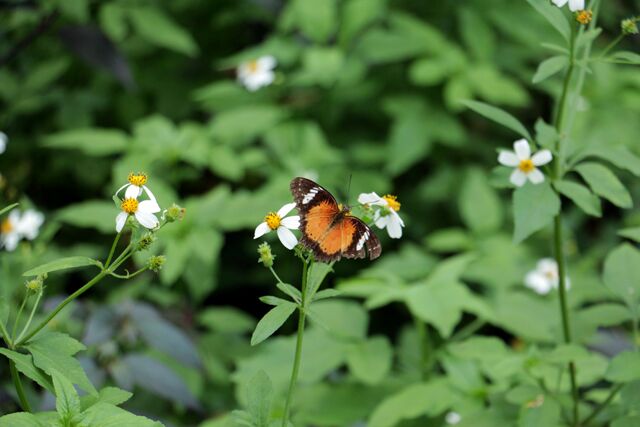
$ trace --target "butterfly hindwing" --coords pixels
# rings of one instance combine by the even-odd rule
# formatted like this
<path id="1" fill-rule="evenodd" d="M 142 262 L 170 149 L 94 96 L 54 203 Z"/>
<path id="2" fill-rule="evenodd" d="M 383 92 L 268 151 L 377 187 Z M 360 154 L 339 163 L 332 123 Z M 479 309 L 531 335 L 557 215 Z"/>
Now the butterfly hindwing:
<path id="1" fill-rule="evenodd" d="M 379 240 L 367 225 L 356 217 L 350 215 L 347 210 L 342 210 L 331 193 L 316 183 L 305 178 L 295 178 L 291 183 L 291 189 L 301 220 L 301 228 L 302 233 L 301 244 L 313 251 L 315 258 L 320 261 L 327 262 L 339 259 L 343 256 L 349 258 L 364 258 L 369 254 L 370 259 L 375 259 L 380 255 L 381 247 Z"/>

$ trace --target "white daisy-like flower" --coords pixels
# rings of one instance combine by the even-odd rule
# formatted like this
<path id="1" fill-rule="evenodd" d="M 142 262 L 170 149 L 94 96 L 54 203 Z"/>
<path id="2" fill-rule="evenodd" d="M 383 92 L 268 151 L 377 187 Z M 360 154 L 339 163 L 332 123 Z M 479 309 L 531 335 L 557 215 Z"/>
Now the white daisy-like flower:
<path id="1" fill-rule="evenodd" d="M 29 240 L 32 240 L 36 238 L 39 232 L 40 227 L 44 222 L 44 216 L 42 213 L 32 209 L 28 209 L 23 213 L 21 218 L 17 226 L 18 232 L 21 236 Z"/>
<path id="2" fill-rule="evenodd" d="M 381 197 L 374 192 L 370 193 L 361 193 L 358 198 L 358 203 L 365 205 L 379 206 L 382 208 L 375 211 L 373 220 L 376 226 L 381 229 L 386 229 L 391 238 L 401 238 L 402 234 L 402 227 L 404 227 L 404 223 L 398 213 L 400 209 L 401 204 L 397 201 L 397 197 L 393 195 L 386 195 Z"/>
<path id="3" fill-rule="evenodd" d="M 583 0 L 552 0 L 553 4 L 554 4 L 558 7 L 563 7 L 568 3 L 570 11 L 574 12 L 582 10 L 586 9 L 585 8 L 585 1 Z"/>
<path id="4" fill-rule="evenodd" d="M 18 210 L 12 210 L 7 217 L 2 222 L 0 225 L 0 246 L 4 247 L 7 251 L 11 251 L 15 250 L 21 238 L 19 230 L 20 226 L 20 214 Z"/>
<path id="5" fill-rule="evenodd" d="M 557 262 L 551 258 L 543 258 L 538 261 L 535 269 L 527 273 L 524 280 L 526 286 L 532 289 L 537 293 L 541 295 L 546 295 L 553 289 L 557 289 L 559 285 L 559 275 Z M 565 280 L 567 287 L 567 289 L 571 287 L 568 276 Z"/>
<path id="6" fill-rule="evenodd" d="M 253 60 L 245 62 L 239 65 L 237 69 L 237 79 L 250 91 L 256 91 L 262 87 L 270 85 L 274 81 L 275 77 L 274 68 L 278 65 L 275 57 L 269 55 Z"/>
<path id="7" fill-rule="evenodd" d="M 146 185 L 148 178 L 146 174 L 141 172 L 135 173 L 131 172 L 128 176 L 128 182 L 118 189 L 115 194 L 117 196 L 122 190 L 126 188 L 124 199 L 137 199 L 141 195 L 143 191 L 147 194 L 148 198 L 154 203 L 159 211 L 159 206 L 154 195 Z"/>
<path id="8" fill-rule="evenodd" d="M 254 239 L 261 237 L 271 231 L 275 230 L 281 243 L 288 249 L 292 249 L 297 245 L 298 241 L 296 237 L 291 230 L 298 229 L 300 225 L 300 218 L 298 215 L 286 217 L 286 215 L 294 209 L 296 205 L 295 203 L 289 203 L 280 208 L 277 212 L 271 212 L 265 216 L 265 220 L 256 227 L 254 234 Z"/>
<path id="9" fill-rule="evenodd" d="M 513 143 L 514 148 L 514 152 L 510 151 L 501 151 L 498 158 L 498 162 L 503 165 L 515 168 L 510 177 L 511 183 L 518 187 L 522 186 L 526 183 L 527 179 L 534 184 L 538 184 L 544 182 L 544 174 L 536 167 L 548 164 L 552 159 L 552 155 L 550 151 L 546 149 L 539 151 L 532 156 L 530 147 L 528 141 L 523 138 Z"/>
<path id="10" fill-rule="evenodd" d="M 446 423 L 450 425 L 455 425 L 461 422 L 462 418 L 460 414 L 456 412 L 451 411 L 446 414 L 445 419 Z"/>
<path id="11" fill-rule="evenodd" d="M 161 211 L 155 200 L 145 200 L 140 202 L 135 198 L 125 198 L 121 203 L 122 212 L 119 213 L 116 218 L 116 230 L 119 234 L 123 228 L 129 216 L 133 215 L 140 224 L 146 228 L 153 229 L 159 225 L 159 221 L 155 214 Z"/>
<path id="12" fill-rule="evenodd" d="M 0 131 L 0 154 L 4 153 L 6 151 L 6 147 L 8 142 L 8 137 L 5 133 Z"/>

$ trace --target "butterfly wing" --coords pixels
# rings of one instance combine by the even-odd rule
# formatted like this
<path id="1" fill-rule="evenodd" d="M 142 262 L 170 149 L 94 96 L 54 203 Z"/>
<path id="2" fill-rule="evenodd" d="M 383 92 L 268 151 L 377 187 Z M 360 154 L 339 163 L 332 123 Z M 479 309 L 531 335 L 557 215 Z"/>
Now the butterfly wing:
<path id="1" fill-rule="evenodd" d="M 346 216 L 339 224 L 341 228 L 342 242 L 341 252 L 344 257 L 349 258 L 365 258 L 368 254 L 370 261 L 379 257 L 381 253 L 381 244 L 378 238 L 368 225 L 358 218 L 353 216 Z M 351 234 L 351 238 L 347 237 Z"/>

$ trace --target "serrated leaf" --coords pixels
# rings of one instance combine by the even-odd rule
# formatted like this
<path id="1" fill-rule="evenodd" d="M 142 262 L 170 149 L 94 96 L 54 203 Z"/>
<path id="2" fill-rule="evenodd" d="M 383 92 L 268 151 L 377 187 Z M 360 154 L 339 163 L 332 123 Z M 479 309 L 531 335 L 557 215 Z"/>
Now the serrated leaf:
<path id="1" fill-rule="evenodd" d="M 514 116 L 501 109 L 479 101 L 465 100 L 467 101 L 462 101 L 463 104 L 477 113 L 493 121 L 514 131 L 528 140 L 532 140 L 531 135 L 521 122 L 517 120 Z"/>
<path id="2" fill-rule="evenodd" d="M 568 64 L 568 58 L 564 55 L 558 55 L 547 59 L 538 66 L 537 70 L 532 79 L 532 82 L 535 84 L 539 83 L 543 81 L 566 68 Z"/>
<path id="3" fill-rule="evenodd" d="M 82 415 L 81 421 L 83 425 L 94 427 L 162 427 L 162 424 L 145 417 L 136 415 L 111 404 L 103 402 L 99 402 L 85 411 Z"/>
<path id="4" fill-rule="evenodd" d="M 268 375 L 261 369 L 251 380 L 248 385 L 247 392 L 247 402 L 248 410 L 251 415 L 255 427 L 269 427 L 269 418 L 273 395 L 273 385 Z"/>
<path id="5" fill-rule="evenodd" d="M 15 413 L 6 415 L 0 417 L 0 427 L 45 427 L 45 424 L 41 423 L 36 416 L 30 413 L 19 412 Z"/>
<path id="6" fill-rule="evenodd" d="M 594 193 L 608 200 L 615 205 L 622 208 L 631 208 L 633 204 L 630 194 L 624 186 L 614 174 L 607 168 L 600 164 L 596 163 L 584 162 L 575 167 L 575 171 L 578 172 L 591 188 Z"/>
<path id="7" fill-rule="evenodd" d="M 53 368 L 51 372 L 56 398 L 56 409 L 64 425 L 72 425 L 74 418 L 80 414 L 81 408 L 80 399 L 73 385 L 66 377 Z"/>
<path id="8" fill-rule="evenodd" d="M 285 301 L 272 309 L 259 321 L 251 337 L 251 346 L 256 345 L 266 339 L 279 329 L 297 308 L 297 305 L 287 301 Z"/>
<path id="9" fill-rule="evenodd" d="M 536 185 L 528 183 L 514 191 L 513 195 L 514 217 L 515 227 L 513 239 L 515 243 L 519 243 L 535 232 L 547 226 L 560 211 L 560 199 L 552 189 L 549 183 L 545 182 Z"/>
<path id="10" fill-rule="evenodd" d="M 34 381 L 42 387 L 53 393 L 54 391 L 53 385 L 49 377 L 34 365 L 32 356 L 28 354 L 23 354 L 4 348 L 0 348 L 0 354 L 4 355 L 15 363 L 17 369 L 26 376 Z"/>
<path id="11" fill-rule="evenodd" d="M 571 181 L 562 180 L 554 182 L 554 186 L 557 191 L 570 199 L 581 209 L 586 213 L 593 216 L 599 217 L 602 215 L 601 208 L 600 199 L 592 193 L 589 189 L 582 185 Z"/>
<path id="12" fill-rule="evenodd" d="M 89 266 L 95 266 L 100 267 L 101 263 L 91 258 L 79 256 L 75 256 L 73 257 L 62 258 L 42 265 L 29 270 L 23 273 L 23 276 L 35 276 L 50 272 L 74 268 Z"/>

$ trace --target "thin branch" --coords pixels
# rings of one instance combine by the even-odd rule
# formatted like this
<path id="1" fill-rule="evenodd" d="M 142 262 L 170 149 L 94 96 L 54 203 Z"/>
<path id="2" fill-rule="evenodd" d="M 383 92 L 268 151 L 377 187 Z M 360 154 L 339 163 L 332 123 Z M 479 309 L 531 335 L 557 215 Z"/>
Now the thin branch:
<path id="1" fill-rule="evenodd" d="M 59 12 L 56 10 L 43 17 L 37 26 L 33 30 L 20 40 L 11 48 L 7 54 L 0 58 L 0 67 L 3 67 L 11 61 L 31 44 L 40 36 L 46 32 L 59 16 Z"/>

